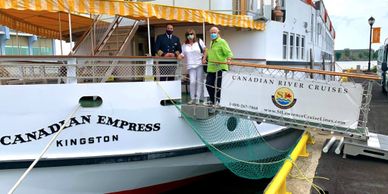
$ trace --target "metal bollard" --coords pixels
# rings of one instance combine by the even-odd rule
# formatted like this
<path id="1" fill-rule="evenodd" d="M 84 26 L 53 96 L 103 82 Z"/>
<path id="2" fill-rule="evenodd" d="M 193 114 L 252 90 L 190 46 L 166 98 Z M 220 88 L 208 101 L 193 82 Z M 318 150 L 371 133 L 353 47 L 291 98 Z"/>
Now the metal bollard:
<path id="1" fill-rule="evenodd" d="M 334 135 L 324 147 L 323 150 L 324 153 L 327 153 L 328 152 L 330 148 L 336 140 L 336 138 Z"/>
<path id="2" fill-rule="evenodd" d="M 342 137 L 339 142 L 338 146 L 336 147 L 335 152 L 336 154 L 340 154 L 343 146 L 344 138 L 345 137 Z"/>

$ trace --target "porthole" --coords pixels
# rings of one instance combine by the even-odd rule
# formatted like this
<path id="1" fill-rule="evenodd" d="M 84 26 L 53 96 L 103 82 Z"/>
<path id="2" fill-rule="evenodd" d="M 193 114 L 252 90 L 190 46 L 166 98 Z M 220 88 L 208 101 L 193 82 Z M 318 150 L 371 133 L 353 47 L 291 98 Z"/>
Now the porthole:
<path id="1" fill-rule="evenodd" d="M 230 117 L 227 121 L 226 126 L 227 124 L 227 129 L 230 131 L 234 131 L 237 127 L 238 123 L 238 119 L 235 117 Z"/>
<path id="2" fill-rule="evenodd" d="M 101 106 L 101 105 L 103 102 L 102 98 L 98 96 L 84 96 L 79 99 L 79 104 L 80 102 L 81 107 L 91 108 L 93 107 L 97 107 Z"/>

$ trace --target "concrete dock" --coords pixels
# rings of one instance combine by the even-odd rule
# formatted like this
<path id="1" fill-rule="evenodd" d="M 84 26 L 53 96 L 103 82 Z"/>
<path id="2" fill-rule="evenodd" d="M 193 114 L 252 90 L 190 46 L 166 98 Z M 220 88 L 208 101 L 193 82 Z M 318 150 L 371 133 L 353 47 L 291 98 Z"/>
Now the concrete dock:
<path id="1" fill-rule="evenodd" d="M 369 157 L 360 156 L 343 158 L 342 155 L 336 155 L 334 152 L 337 142 L 333 146 L 328 153 L 323 153 L 322 148 L 326 141 L 332 137 L 331 133 L 313 129 L 312 134 L 315 139 L 315 144 L 307 146 L 311 157 L 307 158 L 299 158 L 297 162 L 297 166 L 302 169 L 303 173 L 309 178 L 318 177 L 324 177 L 330 180 L 314 178 L 313 183 L 321 187 L 326 194 L 358 193 L 362 194 L 367 193 L 387 193 L 388 185 L 388 162 L 384 160 L 376 159 Z M 370 132 L 378 133 L 388 135 L 388 96 L 381 92 L 381 87 L 375 82 L 372 94 L 373 94 L 368 121 L 368 127 Z M 287 179 L 287 187 L 290 192 L 298 194 L 301 193 L 318 193 L 307 181 L 299 178 L 300 174 L 294 167 Z"/>

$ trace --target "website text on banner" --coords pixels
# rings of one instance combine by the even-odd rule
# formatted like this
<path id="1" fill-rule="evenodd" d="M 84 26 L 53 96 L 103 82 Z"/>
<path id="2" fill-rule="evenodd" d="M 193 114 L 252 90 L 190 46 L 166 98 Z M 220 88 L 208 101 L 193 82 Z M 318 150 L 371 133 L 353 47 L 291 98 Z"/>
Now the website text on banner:
<path id="1" fill-rule="evenodd" d="M 362 85 L 351 83 L 344 83 L 321 80 L 318 81 L 309 79 L 301 80 L 297 80 L 275 77 L 263 74 L 247 74 L 228 72 L 224 72 L 222 86 L 221 106 L 231 108 L 287 118 L 345 128 L 356 129 L 358 124 L 362 100 L 363 90 Z"/>

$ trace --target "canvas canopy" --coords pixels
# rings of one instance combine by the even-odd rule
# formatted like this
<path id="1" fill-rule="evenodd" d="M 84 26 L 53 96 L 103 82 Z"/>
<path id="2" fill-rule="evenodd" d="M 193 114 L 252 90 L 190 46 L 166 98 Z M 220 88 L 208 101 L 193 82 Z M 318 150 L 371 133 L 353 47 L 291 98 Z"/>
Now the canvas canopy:
<path id="1" fill-rule="evenodd" d="M 119 15 L 135 19 L 142 20 L 147 18 L 154 19 L 161 19 L 173 21 L 190 22 L 202 23 L 205 22 L 211 24 L 223 26 L 246 28 L 257 30 L 264 30 L 265 26 L 265 22 L 252 20 L 249 16 L 241 15 L 234 15 L 218 13 L 210 11 L 195 9 L 154 4 L 147 2 L 132 2 L 120 0 L 25 0 L 0 0 L 0 25 L 4 25 L 16 30 L 47 37 L 56 38 L 60 38 L 60 31 L 59 20 L 61 20 L 61 28 L 62 34 L 68 34 L 68 25 L 67 12 L 72 13 L 72 28 L 74 32 L 78 29 L 86 28 L 92 23 L 92 19 L 81 15 L 90 14 L 96 14 Z"/>
<path id="2" fill-rule="evenodd" d="M 62 36 L 69 35 L 68 13 L 63 12 L 31 11 L 29 10 L 25 11 L 10 9 L 6 10 L 0 10 L 0 25 L 4 25 L 12 29 L 33 34 L 50 38 L 60 39 L 60 31 L 62 31 Z M 92 24 L 93 20 L 87 17 L 72 14 L 71 21 L 72 19 L 72 27 L 73 31 L 86 29 Z"/>

